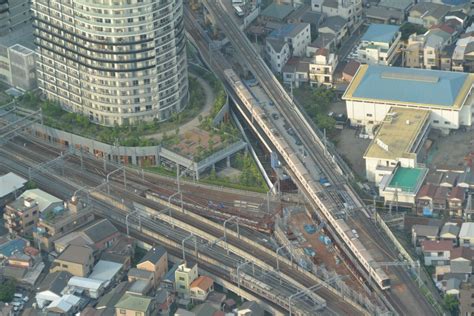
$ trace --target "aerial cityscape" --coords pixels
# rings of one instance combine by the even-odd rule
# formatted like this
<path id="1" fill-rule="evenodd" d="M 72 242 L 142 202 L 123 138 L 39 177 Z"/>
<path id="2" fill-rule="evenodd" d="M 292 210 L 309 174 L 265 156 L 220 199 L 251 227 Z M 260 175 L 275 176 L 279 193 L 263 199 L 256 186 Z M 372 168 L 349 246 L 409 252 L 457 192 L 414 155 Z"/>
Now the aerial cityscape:
<path id="1" fill-rule="evenodd" d="M 474 0 L 0 0 L 0 261 L 0 316 L 132 316 L 395 315 L 474 315 Z"/>

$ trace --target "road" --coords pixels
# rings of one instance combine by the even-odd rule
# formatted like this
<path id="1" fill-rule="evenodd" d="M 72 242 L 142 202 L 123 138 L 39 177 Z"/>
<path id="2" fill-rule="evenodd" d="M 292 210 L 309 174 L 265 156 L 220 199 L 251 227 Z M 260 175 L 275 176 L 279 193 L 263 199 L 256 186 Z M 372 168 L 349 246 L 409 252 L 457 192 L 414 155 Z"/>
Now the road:
<path id="1" fill-rule="evenodd" d="M 337 171 L 339 167 L 325 155 L 320 145 L 321 141 L 316 141 L 313 131 L 301 117 L 296 114 L 295 106 L 291 101 L 284 90 L 268 68 L 263 60 L 255 50 L 246 37 L 229 18 L 227 13 L 218 2 L 210 0 L 203 2 L 206 6 L 241 57 L 247 64 L 266 92 L 274 101 L 278 109 L 294 128 L 308 151 L 310 158 L 317 162 L 319 169 L 323 171 L 333 185 L 346 192 L 355 199 L 354 203 L 361 205 L 363 210 L 367 211 L 362 201 L 344 177 Z M 385 297 L 389 300 L 395 310 L 401 314 L 410 314 L 416 312 L 429 315 L 436 313 L 433 308 L 419 292 L 417 287 L 406 271 L 398 268 L 387 268 L 395 286 L 405 284 L 404 291 L 384 293 Z M 368 221 L 360 212 L 355 212 L 360 214 L 350 219 L 358 224 L 365 238 L 362 242 L 369 242 L 376 246 L 370 249 L 372 257 L 392 262 L 398 255 L 391 245 L 381 238 L 372 222 Z M 351 250 L 347 250 L 345 245 L 341 245 L 347 254 L 351 258 Z M 331 205 L 331 198 L 327 200 Z M 358 265 L 356 260 L 352 261 Z"/>

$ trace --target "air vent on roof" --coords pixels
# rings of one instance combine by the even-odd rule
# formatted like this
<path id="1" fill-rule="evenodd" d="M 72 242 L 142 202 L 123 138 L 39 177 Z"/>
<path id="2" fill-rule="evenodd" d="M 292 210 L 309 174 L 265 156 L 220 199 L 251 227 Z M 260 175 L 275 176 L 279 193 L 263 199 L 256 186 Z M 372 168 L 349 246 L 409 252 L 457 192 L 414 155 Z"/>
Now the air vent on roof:
<path id="1" fill-rule="evenodd" d="M 399 80 L 416 81 L 430 83 L 436 83 L 439 81 L 439 77 L 437 76 L 420 75 L 404 73 L 386 72 L 382 72 L 381 74 L 381 78 L 384 79 L 395 79 Z"/>

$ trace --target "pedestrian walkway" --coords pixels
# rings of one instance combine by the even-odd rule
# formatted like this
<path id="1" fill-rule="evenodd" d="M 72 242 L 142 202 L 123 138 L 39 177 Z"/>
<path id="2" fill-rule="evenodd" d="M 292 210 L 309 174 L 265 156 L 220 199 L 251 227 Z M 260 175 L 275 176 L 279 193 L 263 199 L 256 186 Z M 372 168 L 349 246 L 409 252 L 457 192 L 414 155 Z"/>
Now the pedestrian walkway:
<path id="1" fill-rule="evenodd" d="M 205 102 L 204 106 L 199 114 L 195 117 L 189 121 L 179 126 L 179 131 L 181 135 L 195 128 L 199 127 L 200 123 L 199 120 L 199 116 L 205 117 L 211 113 L 215 98 L 215 95 L 213 90 L 209 83 L 203 78 L 193 74 L 189 72 L 189 76 L 197 80 L 199 85 L 203 88 L 205 96 Z M 144 137 L 148 138 L 161 139 L 164 133 L 169 132 L 168 130 L 161 132 L 144 136 Z"/>

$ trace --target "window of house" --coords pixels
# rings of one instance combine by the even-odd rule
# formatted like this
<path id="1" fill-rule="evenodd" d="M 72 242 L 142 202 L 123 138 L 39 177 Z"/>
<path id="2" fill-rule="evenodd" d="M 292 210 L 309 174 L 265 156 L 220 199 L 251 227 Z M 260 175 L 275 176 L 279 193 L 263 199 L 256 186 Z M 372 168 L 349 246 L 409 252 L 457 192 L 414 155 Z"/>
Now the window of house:
<path id="1" fill-rule="evenodd" d="M 439 252 L 438 251 L 437 256 L 443 256 L 443 252 Z"/>
<path id="2" fill-rule="evenodd" d="M 122 309 L 120 309 L 120 314 L 126 314 L 126 310 Z"/>
<path id="3" fill-rule="evenodd" d="M 450 122 L 448 121 L 444 121 L 445 126 L 446 125 L 450 125 Z"/>
<path id="4" fill-rule="evenodd" d="M 185 286 L 183 285 L 178 286 L 182 289 L 185 289 Z"/>
<path id="5" fill-rule="evenodd" d="M 367 113 L 366 115 L 367 117 L 371 117 L 374 115 L 370 113 Z"/>
<path id="6" fill-rule="evenodd" d="M 439 123 L 439 120 L 433 120 L 433 123 L 437 123 L 435 124 Z"/>
<path id="7" fill-rule="evenodd" d="M 186 279 L 183 277 L 179 277 L 180 282 L 181 281 L 184 281 Z"/>
<path id="8" fill-rule="evenodd" d="M 142 316 L 143 315 L 142 312 L 137 312 L 136 311 L 135 316 Z"/>

